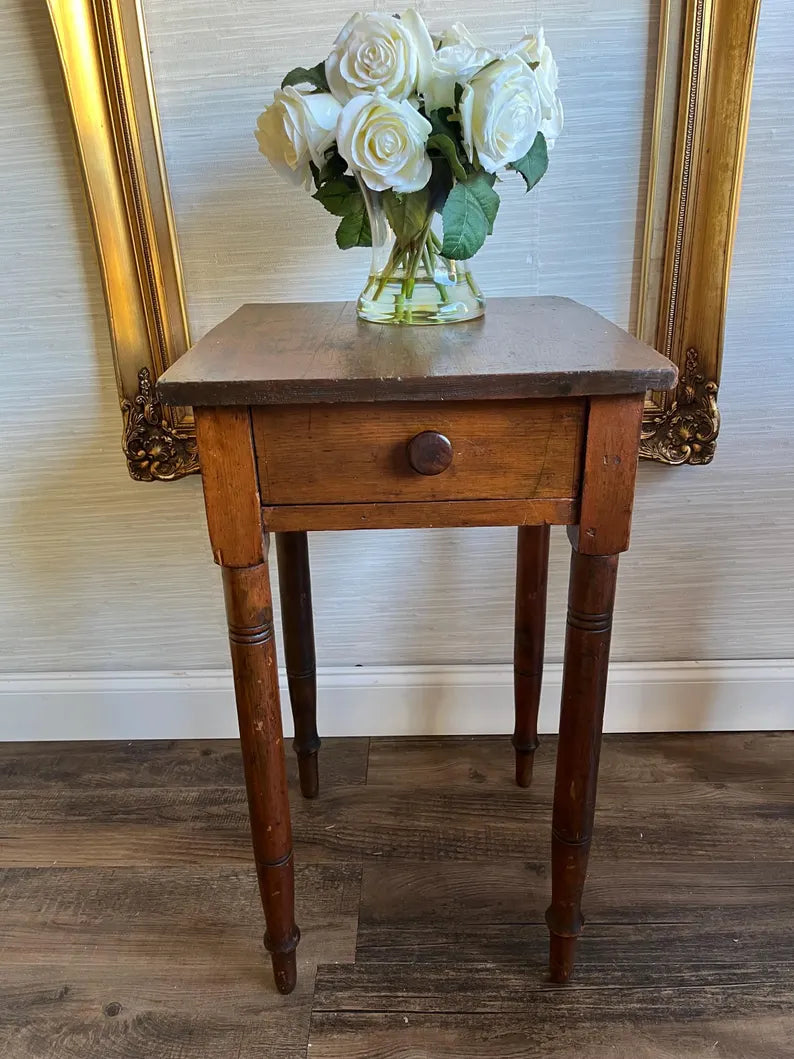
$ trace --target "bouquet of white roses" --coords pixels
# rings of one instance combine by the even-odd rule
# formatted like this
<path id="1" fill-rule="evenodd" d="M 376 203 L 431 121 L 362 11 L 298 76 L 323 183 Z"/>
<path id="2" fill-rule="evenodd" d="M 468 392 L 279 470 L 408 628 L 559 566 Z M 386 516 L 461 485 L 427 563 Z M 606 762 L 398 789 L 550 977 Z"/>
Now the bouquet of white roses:
<path id="1" fill-rule="evenodd" d="M 434 41 L 417 11 L 409 10 L 402 15 L 355 14 L 340 32 L 327 59 L 308 69 L 300 67 L 290 72 L 258 121 L 256 135 L 260 149 L 274 167 L 296 183 L 315 189 L 313 197 L 340 220 L 336 235 L 338 247 L 370 246 L 385 248 L 362 295 L 375 305 L 391 285 L 401 320 L 411 322 L 411 305 L 418 280 L 436 288 L 433 310 L 444 320 L 478 316 L 484 304 L 465 263 L 480 249 L 493 227 L 500 201 L 495 185 L 498 171 L 510 168 L 522 176 L 529 191 L 543 177 L 548 164 L 548 153 L 562 129 L 563 111 L 557 93 L 558 69 L 541 29 L 500 54 L 478 41 L 458 22 Z M 455 289 L 465 281 L 479 300 L 479 311 L 461 314 Z M 440 217 L 441 232 L 433 231 L 434 218 Z M 367 317 L 385 319 L 383 309 Z"/>

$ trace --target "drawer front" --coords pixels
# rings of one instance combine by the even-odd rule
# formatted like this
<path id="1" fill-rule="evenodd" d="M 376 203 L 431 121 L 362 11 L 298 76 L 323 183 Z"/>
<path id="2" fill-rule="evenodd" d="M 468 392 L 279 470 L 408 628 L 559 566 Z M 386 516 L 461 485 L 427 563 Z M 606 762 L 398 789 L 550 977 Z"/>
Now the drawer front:
<path id="1" fill-rule="evenodd" d="M 578 494 L 581 446 L 584 430 L 585 404 L 581 399 L 480 401 L 476 402 L 430 402 L 252 407 L 253 427 L 263 504 L 328 504 L 383 501 L 396 502 L 556 497 L 573 498 Z"/>

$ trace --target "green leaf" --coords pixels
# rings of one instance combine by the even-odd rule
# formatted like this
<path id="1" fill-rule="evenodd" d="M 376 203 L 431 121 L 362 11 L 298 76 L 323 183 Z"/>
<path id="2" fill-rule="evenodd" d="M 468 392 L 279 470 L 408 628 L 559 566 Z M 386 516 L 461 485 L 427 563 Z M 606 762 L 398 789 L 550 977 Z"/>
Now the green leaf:
<path id="1" fill-rule="evenodd" d="M 330 91 L 326 77 L 324 60 L 312 68 L 297 67 L 288 73 L 284 78 L 281 84 L 282 89 L 289 86 L 308 84 L 318 91 L 325 92 Z"/>
<path id="2" fill-rule="evenodd" d="M 431 156 L 432 172 L 427 188 L 429 195 L 430 208 L 435 212 L 441 213 L 449 193 L 454 184 L 454 178 L 449 166 L 441 156 Z"/>
<path id="3" fill-rule="evenodd" d="M 453 108 L 449 107 L 443 107 L 433 111 L 427 116 L 431 124 L 433 134 L 439 134 L 448 136 L 454 142 L 458 143 L 460 134 L 460 122 L 450 120 L 453 113 Z"/>
<path id="4" fill-rule="evenodd" d="M 383 193 L 383 203 L 389 223 L 394 231 L 399 245 L 405 246 L 418 236 L 429 220 L 429 194 L 426 188 L 416 192 L 400 194 L 390 189 Z"/>
<path id="5" fill-rule="evenodd" d="M 448 196 L 442 212 L 443 232 L 442 255 L 452 260 L 464 260 L 472 257 L 481 247 L 487 237 L 489 222 L 476 196 L 466 183 L 460 182 L 453 187 Z"/>
<path id="6" fill-rule="evenodd" d="M 459 108 L 462 95 L 464 91 L 464 85 L 456 81 L 454 88 L 454 97 L 455 109 Z"/>
<path id="7" fill-rule="evenodd" d="M 336 216 L 343 217 L 354 211 L 364 207 L 363 199 L 360 190 L 352 178 L 340 179 L 324 182 L 312 196 L 316 200 L 322 204 L 327 211 Z"/>
<path id="8" fill-rule="evenodd" d="M 325 152 L 323 167 L 319 170 L 317 186 L 326 182 L 343 176 L 347 168 L 347 162 L 339 155 L 335 144 Z"/>
<path id="9" fill-rule="evenodd" d="M 491 175 L 481 172 L 471 175 L 466 182 L 466 186 L 471 194 L 476 198 L 488 222 L 488 235 L 492 234 L 493 226 L 500 204 L 500 198 L 497 192 L 493 190 Z"/>
<path id="10" fill-rule="evenodd" d="M 336 233 L 336 241 L 339 248 L 343 250 L 355 247 L 367 247 L 372 245 L 371 232 L 367 211 L 362 202 L 361 206 L 346 215 L 339 224 Z"/>
<path id="11" fill-rule="evenodd" d="M 530 149 L 524 157 L 512 163 L 508 167 L 520 173 L 525 181 L 527 191 L 531 190 L 542 178 L 548 167 L 548 152 L 545 137 L 539 131 Z"/>
<path id="12" fill-rule="evenodd" d="M 455 177 L 459 180 L 466 180 L 466 172 L 460 161 L 456 145 L 452 138 L 448 135 L 444 133 L 432 133 L 428 139 L 427 144 L 428 151 L 435 149 L 446 159 Z"/>

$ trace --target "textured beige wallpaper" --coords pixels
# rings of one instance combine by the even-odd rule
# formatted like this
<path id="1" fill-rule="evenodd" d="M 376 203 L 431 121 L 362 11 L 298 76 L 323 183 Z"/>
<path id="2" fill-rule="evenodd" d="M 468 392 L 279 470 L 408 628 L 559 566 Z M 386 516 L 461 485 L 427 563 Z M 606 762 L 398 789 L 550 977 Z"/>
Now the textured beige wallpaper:
<path id="1" fill-rule="evenodd" d="M 99 280 L 55 57 L 43 5 L 1 0 L 0 162 L 4 350 L 0 398 L 0 671 L 26 671 L 221 667 L 227 664 L 219 586 L 205 539 L 198 481 L 147 487 L 129 482 L 119 454 L 119 419 Z M 794 213 L 794 148 L 789 134 L 794 54 L 786 0 L 764 0 L 749 148 L 728 318 L 722 398 L 723 432 L 716 463 L 705 469 L 642 467 L 633 549 L 623 562 L 614 657 L 632 660 L 791 657 L 794 634 L 794 479 L 791 429 L 794 381 L 791 217 Z M 198 334 L 244 299 L 345 297 L 356 293 L 367 260 L 329 251 L 333 221 L 298 193 L 276 181 L 254 149 L 251 126 L 281 72 L 301 59 L 318 59 L 349 7 L 338 0 L 281 5 L 244 0 L 223 4 L 146 0 L 173 192 L 182 243 L 192 328 Z M 636 279 L 635 223 L 642 196 L 654 27 L 644 0 L 518 4 L 480 5 L 467 2 L 421 4 L 432 22 L 472 11 L 471 23 L 494 41 L 543 19 L 562 69 L 568 124 L 547 179 L 533 197 L 511 188 L 494 238 L 476 265 L 486 293 L 557 292 L 579 297 L 623 324 L 630 320 Z M 483 530 L 341 534 L 313 537 L 318 651 L 325 664 L 507 661 L 511 652 L 513 533 Z M 550 597 L 550 657 L 559 657 L 567 558 L 562 533 L 555 540 Z"/>

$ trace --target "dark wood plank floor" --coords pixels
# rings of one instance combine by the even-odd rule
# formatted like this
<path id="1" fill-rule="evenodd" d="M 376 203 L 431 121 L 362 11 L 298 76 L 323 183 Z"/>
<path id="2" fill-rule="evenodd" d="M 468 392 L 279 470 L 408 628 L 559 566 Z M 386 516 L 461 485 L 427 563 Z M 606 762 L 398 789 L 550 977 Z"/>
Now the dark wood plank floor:
<path id="1" fill-rule="evenodd" d="M 794 734 L 607 737 L 604 747 L 596 833 L 586 904 L 587 921 L 576 978 L 567 988 L 553 987 L 545 979 L 550 810 L 555 746 L 549 738 L 538 753 L 534 787 L 526 792 L 513 786 L 511 748 L 502 738 L 328 740 L 321 751 L 322 794 L 314 804 L 301 801 L 290 761 L 296 842 L 298 921 L 302 929 L 298 990 L 288 999 L 276 994 L 261 942 L 263 927 L 251 859 L 239 751 L 236 742 L 0 745 L 0 1057 L 10 1059 L 431 1059 L 792 1059 L 794 1046 Z"/>

